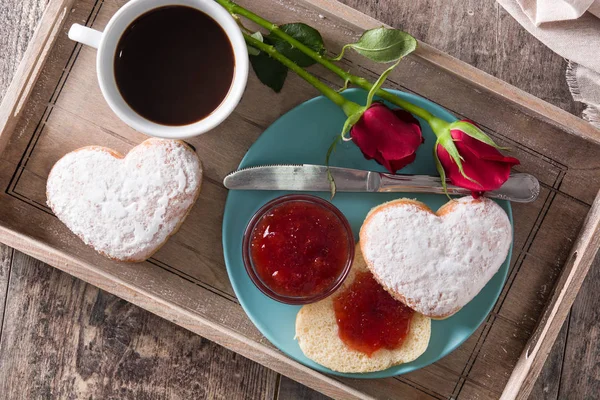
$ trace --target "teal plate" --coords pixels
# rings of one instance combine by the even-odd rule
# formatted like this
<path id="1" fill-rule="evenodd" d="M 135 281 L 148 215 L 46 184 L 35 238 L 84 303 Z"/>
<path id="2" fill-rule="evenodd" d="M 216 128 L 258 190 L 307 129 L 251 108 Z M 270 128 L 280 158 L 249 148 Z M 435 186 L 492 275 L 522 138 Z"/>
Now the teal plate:
<path id="1" fill-rule="evenodd" d="M 265 337 L 283 352 L 300 363 L 319 371 L 334 375 L 358 378 L 382 378 L 407 373 L 431 364 L 450 353 L 466 340 L 484 320 L 493 307 L 501 291 L 507 275 L 512 251 L 512 245 L 507 259 L 496 274 L 475 298 L 460 311 L 448 319 L 432 321 L 431 338 L 426 352 L 413 362 L 392 367 L 383 371 L 361 374 L 347 374 L 335 372 L 316 363 L 304 356 L 294 336 L 296 315 L 300 307 L 287 305 L 274 301 L 263 294 L 254 286 L 246 272 L 242 260 L 242 238 L 247 224 L 255 212 L 267 202 L 279 196 L 290 193 L 285 191 L 241 191 L 231 190 L 228 195 L 225 208 L 223 226 L 223 243 L 225 260 L 230 280 L 237 297 L 248 316 Z M 317 97 L 298 106 L 284 115 L 269 127 L 251 147 L 240 164 L 240 168 L 269 164 L 323 164 L 326 151 L 335 137 L 340 131 L 345 119 L 343 112 L 335 105 L 324 97 Z M 351 225 L 356 239 L 364 218 L 370 209 L 384 202 L 402 197 L 415 198 L 435 210 L 449 200 L 443 195 L 435 195 L 404 193 L 389 194 L 379 193 L 338 193 L 332 201 L 346 216 Z M 400 172 L 409 174 L 426 174 L 437 175 L 432 152 L 436 137 L 424 121 L 420 121 L 425 141 L 418 151 L 416 161 Z M 363 169 L 385 171 L 378 163 L 365 159 L 358 148 L 351 143 L 340 144 L 331 159 L 331 165 Z M 394 91 L 397 95 L 414 103 L 447 121 L 457 120 L 453 115 L 438 105 L 415 95 Z M 363 105 L 367 94 L 360 90 L 346 90 L 344 96 Z M 512 223 L 511 205 L 505 201 L 498 201 L 500 205 L 508 214 Z M 327 199 L 330 194 L 322 192 L 314 194 Z"/>

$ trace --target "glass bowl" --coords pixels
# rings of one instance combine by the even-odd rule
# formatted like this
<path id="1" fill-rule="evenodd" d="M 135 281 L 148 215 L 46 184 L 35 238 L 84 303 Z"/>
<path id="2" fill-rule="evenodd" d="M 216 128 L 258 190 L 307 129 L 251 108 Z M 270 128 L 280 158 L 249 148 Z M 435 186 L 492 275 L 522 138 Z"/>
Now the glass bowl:
<path id="1" fill-rule="evenodd" d="M 297 305 L 312 303 L 323 299 L 332 294 L 342 283 L 346 277 L 351 267 L 354 257 L 355 244 L 353 234 L 350 225 L 346 218 L 339 209 L 329 202 L 319 197 L 308 195 L 286 195 L 273 199 L 260 208 L 253 216 L 248 224 L 244 233 L 242 248 L 242 253 L 244 265 L 251 280 L 260 291 L 267 296 L 277 301 L 288 304 Z M 287 294 L 279 293 L 262 279 L 253 259 L 251 251 L 252 239 L 255 230 L 263 217 L 282 205 L 287 204 L 292 202 L 304 202 L 321 207 L 326 213 L 336 218 L 345 234 L 347 242 L 347 253 L 345 257 L 345 264 L 331 283 L 320 291 L 315 293 L 295 296 Z"/>

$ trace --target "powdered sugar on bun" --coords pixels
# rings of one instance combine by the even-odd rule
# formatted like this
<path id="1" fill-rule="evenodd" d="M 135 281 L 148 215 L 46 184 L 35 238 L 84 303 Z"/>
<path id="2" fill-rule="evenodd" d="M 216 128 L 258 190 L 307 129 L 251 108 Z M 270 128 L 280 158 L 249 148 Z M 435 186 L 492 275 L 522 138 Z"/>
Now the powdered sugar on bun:
<path id="1" fill-rule="evenodd" d="M 425 204 L 415 201 L 402 199 L 383 204 L 373 209 L 367 217 L 360 231 L 361 248 L 369 268 L 377 279 L 392 295 L 418 312 L 433 318 L 444 318 L 453 314 L 474 298 L 498 270 L 506 258 L 512 241 L 512 229 L 508 216 L 500 206 L 488 199 L 474 199 L 470 196 L 448 202 L 435 214 Z"/>
<path id="2" fill-rule="evenodd" d="M 85 147 L 67 154 L 57 162 L 50 173 L 47 183 L 47 202 L 55 214 L 65 225 L 85 242 L 99 252 L 112 259 L 135 262 L 147 259 L 178 229 L 199 195 L 202 176 L 202 166 L 195 152 L 182 141 L 149 139 L 132 149 L 125 157 L 110 149 L 97 146 Z"/>

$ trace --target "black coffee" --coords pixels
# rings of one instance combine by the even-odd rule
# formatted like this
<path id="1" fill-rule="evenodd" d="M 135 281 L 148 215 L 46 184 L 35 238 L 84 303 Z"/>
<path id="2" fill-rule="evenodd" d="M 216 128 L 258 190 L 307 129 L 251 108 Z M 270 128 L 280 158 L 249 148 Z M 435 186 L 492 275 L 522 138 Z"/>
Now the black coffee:
<path id="1" fill-rule="evenodd" d="M 116 51 L 114 65 L 114 72 L 118 88 L 122 96 L 132 109 L 144 118 L 160 124 L 173 126 L 190 124 L 205 118 L 219 106 L 226 96 L 232 83 L 235 65 L 231 43 L 222 28 L 209 16 L 193 8 L 184 6 L 168 6 L 153 10 L 137 18 L 126 30 L 120 39 Z"/>

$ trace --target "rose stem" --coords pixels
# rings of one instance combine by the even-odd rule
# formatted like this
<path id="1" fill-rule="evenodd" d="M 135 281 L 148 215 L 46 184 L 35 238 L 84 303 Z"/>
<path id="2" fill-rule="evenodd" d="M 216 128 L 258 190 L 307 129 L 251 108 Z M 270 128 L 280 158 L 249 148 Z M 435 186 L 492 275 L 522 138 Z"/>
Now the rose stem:
<path id="1" fill-rule="evenodd" d="M 244 38 L 249 45 L 259 50 L 264 52 L 294 72 L 321 92 L 325 96 L 341 108 L 347 116 L 357 113 L 362 108 L 360 105 L 345 98 L 340 94 L 322 82 L 316 77 L 294 62 L 280 53 L 272 46 L 264 43 L 246 33 L 243 33 Z"/>
<path id="2" fill-rule="evenodd" d="M 214 0 L 232 14 L 240 15 L 254 22 L 290 44 L 343 79 L 353 84 L 366 90 L 370 90 L 373 84 L 366 79 L 349 73 L 318 53 L 294 38 L 283 31 L 275 24 L 234 3 L 229 0 Z M 375 93 L 380 97 L 427 121 L 436 135 L 441 134 L 449 123 L 435 116 L 429 112 L 383 89 L 380 89 Z"/>

